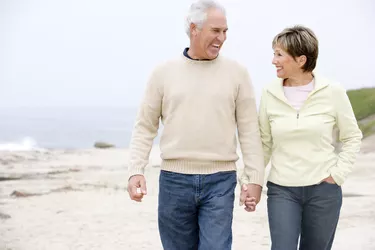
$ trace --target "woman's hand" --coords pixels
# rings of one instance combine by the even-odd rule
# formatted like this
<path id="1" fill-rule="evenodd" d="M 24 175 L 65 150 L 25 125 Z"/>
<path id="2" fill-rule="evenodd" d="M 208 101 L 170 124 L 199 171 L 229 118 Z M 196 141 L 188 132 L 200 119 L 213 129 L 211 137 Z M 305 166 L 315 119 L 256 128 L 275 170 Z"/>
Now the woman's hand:
<path id="1" fill-rule="evenodd" d="M 330 176 L 322 180 L 325 182 L 332 184 L 336 184 L 336 183 L 332 177 L 333 176 Z"/>

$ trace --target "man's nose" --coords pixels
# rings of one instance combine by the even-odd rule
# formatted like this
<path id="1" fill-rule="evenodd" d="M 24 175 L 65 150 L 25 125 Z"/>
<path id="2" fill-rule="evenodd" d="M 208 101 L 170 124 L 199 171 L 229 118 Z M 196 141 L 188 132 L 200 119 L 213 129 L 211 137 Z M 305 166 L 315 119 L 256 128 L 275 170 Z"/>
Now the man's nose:
<path id="1" fill-rule="evenodd" d="M 221 43 L 225 41 L 226 37 L 227 36 L 223 33 L 225 32 L 221 32 L 217 38 L 218 38 L 218 39 Z"/>

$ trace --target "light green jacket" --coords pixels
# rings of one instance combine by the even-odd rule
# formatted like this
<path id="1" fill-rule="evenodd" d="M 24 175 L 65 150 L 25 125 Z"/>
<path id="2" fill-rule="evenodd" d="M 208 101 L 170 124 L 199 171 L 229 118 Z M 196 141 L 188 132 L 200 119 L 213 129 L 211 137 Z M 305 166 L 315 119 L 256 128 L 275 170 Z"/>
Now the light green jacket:
<path id="1" fill-rule="evenodd" d="M 268 180 L 276 184 L 287 186 L 304 186 L 318 184 L 325 178 L 331 175 L 338 185 L 342 185 L 351 171 L 361 144 L 362 134 L 358 126 L 348 97 L 344 88 L 314 73 L 315 79 L 315 88 L 309 95 L 299 112 L 289 104 L 284 94 L 282 80 L 279 79 L 264 88 L 261 99 L 259 114 L 260 129 L 264 152 L 266 167 L 271 159 L 271 167 Z M 339 153 L 335 153 L 333 130 L 335 126 L 339 129 L 339 139 L 342 143 L 342 148 Z"/>

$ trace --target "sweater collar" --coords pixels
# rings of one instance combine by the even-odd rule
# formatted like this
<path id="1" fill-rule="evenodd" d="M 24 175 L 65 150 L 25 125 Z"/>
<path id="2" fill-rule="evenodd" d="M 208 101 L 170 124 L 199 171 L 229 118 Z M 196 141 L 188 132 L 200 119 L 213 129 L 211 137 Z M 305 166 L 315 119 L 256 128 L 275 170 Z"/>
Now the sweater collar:
<path id="1" fill-rule="evenodd" d="M 271 84 L 268 89 L 268 93 L 269 92 L 276 97 L 285 102 L 287 102 L 287 100 L 284 93 L 283 84 L 283 79 L 278 79 L 271 83 Z M 313 91 L 307 96 L 309 97 L 314 94 L 318 91 L 328 86 L 329 84 L 327 80 L 315 73 L 313 73 L 314 79 L 314 83 L 315 83 Z"/>

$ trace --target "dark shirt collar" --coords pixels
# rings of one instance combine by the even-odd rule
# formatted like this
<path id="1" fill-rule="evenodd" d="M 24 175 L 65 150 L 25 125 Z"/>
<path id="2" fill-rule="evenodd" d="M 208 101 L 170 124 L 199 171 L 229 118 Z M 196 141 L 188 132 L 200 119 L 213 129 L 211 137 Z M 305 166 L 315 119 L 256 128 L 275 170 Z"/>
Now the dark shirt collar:
<path id="1" fill-rule="evenodd" d="M 201 61 L 210 61 L 210 59 L 194 59 L 189 56 L 188 53 L 189 48 L 188 47 L 184 49 L 183 54 L 184 56 L 192 60 Z"/>

